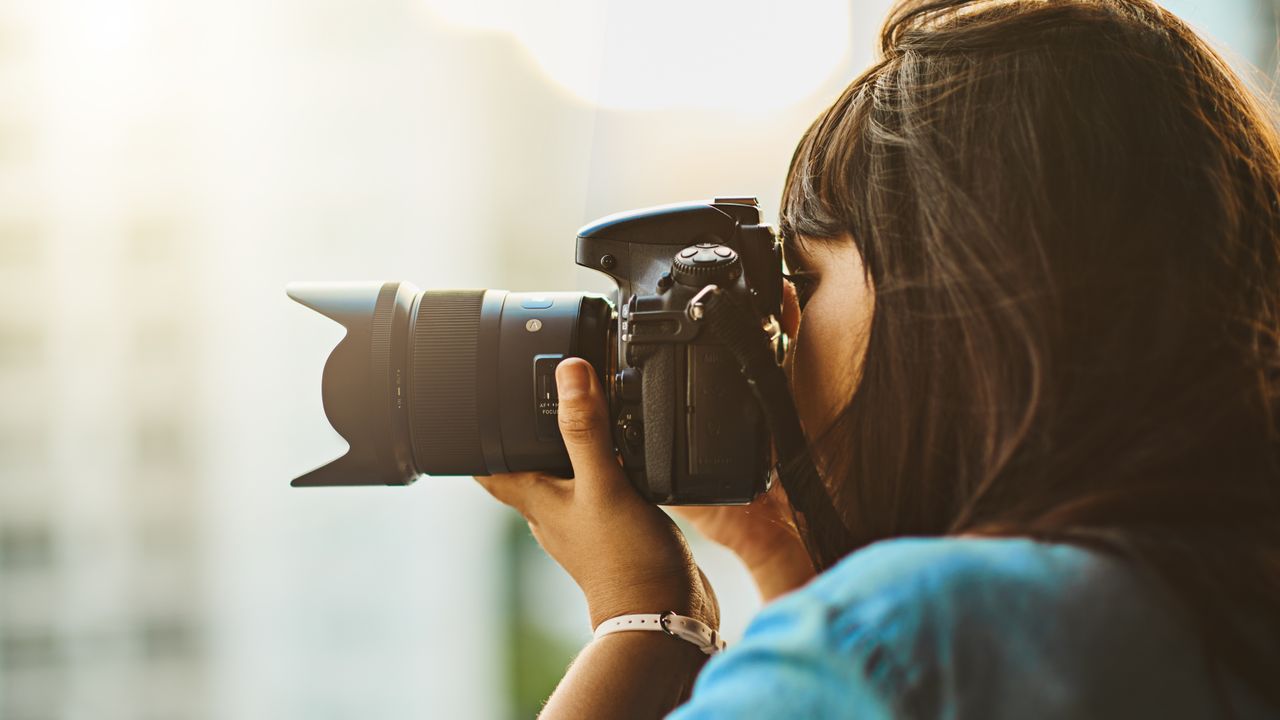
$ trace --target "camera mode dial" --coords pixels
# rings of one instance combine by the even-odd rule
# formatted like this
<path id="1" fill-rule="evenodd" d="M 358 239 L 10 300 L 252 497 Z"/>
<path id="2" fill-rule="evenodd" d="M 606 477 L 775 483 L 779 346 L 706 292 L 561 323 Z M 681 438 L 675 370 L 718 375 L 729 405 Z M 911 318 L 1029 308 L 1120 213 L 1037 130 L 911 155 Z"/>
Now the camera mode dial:
<path id="1" fill-rule="evenodd" d="M 688 286 L 700 287 L 710 284 L 726 284 L 738 279 L 742 274 L 741 262 L 737 252 L 728 246 L 714 243 L 699 243 L 687 247 L 678 252 L 673 260 L 672 274 L 676 282 Z"/>

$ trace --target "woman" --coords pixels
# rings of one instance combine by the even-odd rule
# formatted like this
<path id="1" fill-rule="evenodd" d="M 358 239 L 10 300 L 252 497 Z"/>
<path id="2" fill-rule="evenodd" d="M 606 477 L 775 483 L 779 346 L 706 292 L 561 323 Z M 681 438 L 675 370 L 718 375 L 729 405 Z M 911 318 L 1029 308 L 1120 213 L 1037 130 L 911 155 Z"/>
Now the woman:
<path id="1" fill-rule="evenodd" d="M 784 192 L 781 227 L 794 286 L 785 325 L 794 342 L 789 373 L 798 410 L 842 527 L 808 527 L 810 546 L 824 549 L 811 563 L 778 492 L 744 508 L 683 508 L 697 529 L 739 553 L 769 602 L 737 645 L 708 663 L 697 647 L 660 633 L 628 632 L 602 636 L 584 649 L 545 708 L 546 717 L 654 717 L 680 706 L 673 717 L 1254 717 L 1280 714 L 1280 482 L 1276 420 L 1280 352 L 1280 147 L 1268 120 L 1224 64 L 1177 19 L 1146 0 L 914 1 L 897 4 L 882 35 L 882 60 L 851 84 L 800 140 Z M 673 523 L 634 494 L 613 458 L 601 389 L 583 361 L 567 359 L 558 370 L 562 426 L 577 480 L 557 480 L 530 474 L 485 479 L 487 489 L 525 514 L 538 541 L 577 581 L 587 597 L 593 627 L 614 616 L 672 610 L 716 625 L 717 602 Z"/>

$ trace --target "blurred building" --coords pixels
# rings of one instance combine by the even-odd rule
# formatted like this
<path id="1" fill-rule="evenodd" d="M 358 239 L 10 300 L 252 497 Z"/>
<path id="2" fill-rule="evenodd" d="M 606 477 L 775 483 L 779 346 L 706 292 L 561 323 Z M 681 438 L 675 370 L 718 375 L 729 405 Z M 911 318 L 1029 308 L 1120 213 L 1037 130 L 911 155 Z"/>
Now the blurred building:
<path id="1" fill-rule="evenodd" d="M 124 86 L 97 86 L 94 81 L 116 78 L 75 76 L 86 68 L 62 52 L 86 39 L 84 19 L 67 18 L 71 7 L 6 2 L 0 9 L 0 84 L 5 100 L 0 118 L 0 427 L 0 715 L 6 718 L 127 717 L 201 717 L 208 704 L 209 661 L 205 644 L 209 574 L 201 546 L 208 517 L 199 499 L 205 477 L 199 424 L 206 405 L 188 392 L 204 367 L 201 332 L 181 298 L 201 287 L 204 277 L 181 241 L 193 231 L 189 174 L 182 165 L 184 146 L 175 119 L 139 106 Z M 79 51 L 110 53 L 110 48 L 88 44 Z"/>
<path id="2" fill-rule="evenodd" d="M 285 300 L 282 286 L 293 279 L 409 279 L 424 287 L 504 287 L 514 290 L 604 289 L 600 278 L 572 267 L 572 231 L 596 216 L 634 207 L 719 194 L 758 194 L 772 215 L 792 146 L 810 120 L 868 60 L 887 2 L 629 4 L 614 0 L 537 5 L 499 1 L 121 0 L 106 4 L 50 0 L 0 1 L 0 475 L 0 717 L 6 720 L 260 718 L 528 717 L 587 635 L 585 609 L 572 584 L 532 543 L 520 520 L 466 478 L 426 478 L 410 488 L 291 490 L 287 480 L 343 451 L 321 413 L 318 384 L 324 356 L 341 335 L 337 327 Z M 1185 1 L 1177 8 L 1248 61 L 1270 68 L 1274 23 L 1270 4 Z M 699 545 L 695 550 L 718 590 L 728 637 L 739 634 L 758 603 L 746 577 L 722 550 Z"/>

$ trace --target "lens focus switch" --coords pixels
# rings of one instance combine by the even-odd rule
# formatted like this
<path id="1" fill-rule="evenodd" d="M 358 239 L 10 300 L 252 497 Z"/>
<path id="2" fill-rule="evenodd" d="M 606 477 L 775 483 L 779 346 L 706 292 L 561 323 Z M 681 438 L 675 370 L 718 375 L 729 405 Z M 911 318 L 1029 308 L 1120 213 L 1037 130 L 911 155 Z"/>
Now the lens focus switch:
<path id="1" fill-rule="evenodd" d="M 535 355 L 534 360 L 534 382 L 535 394 L 534 403 L 536 436 L 540 441 L 554 442 L 560 439 L 558 424 L 558 395 L 555 374 L 555 369 L 564 356 L 559 354 Z"/>

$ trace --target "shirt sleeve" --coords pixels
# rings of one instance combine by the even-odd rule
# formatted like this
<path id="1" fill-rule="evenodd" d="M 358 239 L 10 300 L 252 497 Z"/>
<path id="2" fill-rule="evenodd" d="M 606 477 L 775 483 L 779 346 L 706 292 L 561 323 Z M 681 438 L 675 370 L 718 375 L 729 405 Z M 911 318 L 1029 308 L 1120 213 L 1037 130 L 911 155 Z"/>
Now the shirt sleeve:
<path id="1" fill-rule="evenodd" d="M 1218 717 L 1194 634 L 1179 625 L 1167 600 L 1124 564 L 1079 548 L 1019 539 L 900 539 L 871 546 L 853 554 L 800 589 L 765 607 L 750 624 L 742 640 L 706 663 L 688 702 L 667 717 L 681 720 L 716 718 L 979 718 L 983 720 L 1158 717 L 1165 718 Z"/>
<path id="2" fill-rule="evenodd" d="M 830 610 L 801 593 L 794 593 L 765 608 L 751 623 L 741 641 L 708 661 L 697 680 L 689 701 L 668 716 L 669 720 L 702 720 L 710 718 L 857 718 L 865 720 L 894 717 L 877 680 L 892 672 L 873 632 L 835 622 Z M 833 625 L 843 625 L 839 639 L 833 633 Z"/>

